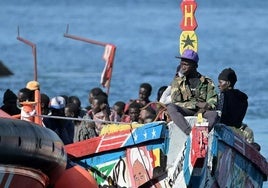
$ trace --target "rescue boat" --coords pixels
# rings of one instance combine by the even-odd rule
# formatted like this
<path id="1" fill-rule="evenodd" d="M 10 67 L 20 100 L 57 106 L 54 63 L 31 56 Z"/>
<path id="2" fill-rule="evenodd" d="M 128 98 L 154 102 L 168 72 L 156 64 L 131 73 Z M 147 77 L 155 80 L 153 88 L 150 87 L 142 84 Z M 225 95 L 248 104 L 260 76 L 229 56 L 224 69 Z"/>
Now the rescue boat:
<path id="1" fill-rule="evenodd" d="M 0 166 L 1 186 L 6 187 L 46 187 L 50 184 L 54 184 L 65 170 L 67 159 L 67 155 L 64 149 L 64 146 L 60 138 L 52 131 L 37 125 L 31 122 L 11 118 L 7 116 L 6 118 L 0 118 Z"/>

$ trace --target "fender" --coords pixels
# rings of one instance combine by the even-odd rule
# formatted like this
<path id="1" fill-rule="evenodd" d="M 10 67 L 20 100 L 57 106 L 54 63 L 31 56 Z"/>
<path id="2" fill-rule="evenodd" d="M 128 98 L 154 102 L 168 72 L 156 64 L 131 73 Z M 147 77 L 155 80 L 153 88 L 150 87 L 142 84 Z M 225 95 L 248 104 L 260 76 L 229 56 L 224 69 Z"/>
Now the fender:
<path id="1" fill-rule="evenodd" d="M 40 169 L 44 173 L 50 178 L 50 182 L 54 182 L 63 172 L 66 168 L 67 158 L 63 143 L 56 133 L 49 129 L 40 126 L 31 122 L 16 119 L 4 118 L 0 118 L 0 163 L 7 165 L 18 165 L 36 169 Z"/>

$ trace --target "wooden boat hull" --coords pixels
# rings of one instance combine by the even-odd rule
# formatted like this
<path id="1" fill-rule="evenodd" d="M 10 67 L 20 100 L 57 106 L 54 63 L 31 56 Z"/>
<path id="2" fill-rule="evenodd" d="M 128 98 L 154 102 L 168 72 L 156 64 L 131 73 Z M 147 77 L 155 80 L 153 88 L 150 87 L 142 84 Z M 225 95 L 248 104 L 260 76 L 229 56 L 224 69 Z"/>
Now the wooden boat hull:
<path id="1" fill-rule="evenodd" d="M 253 187 L 255 188 L 262 187 L 263 181 L 267 181 L 268 169 L 268 164 L 265 158 L 250 144 L 238 135 L 235 134 L 231 129 L 226 126 L 222 124 L 217 124 L 209 135 L 209 148 L 206 161 L 207 170 L 203 176 L 207 178 L 203 178 L 203 185 L 208 184 L 212 187 Z"/>
<path id="2" fill-rule="evenodd" d="M 188 137 L 173 123 L 166 124 L 165 122 L 153 122 L 133 129 L 120 131 L 113 133 L 106 134 L 101 136 L 66 146 L 66 150 L 69 156 L 92 173 L 100 187 L 110 187 L 114 186 L 121 187 L 149 187 L 153 186 L 160 187 L 230 187 L 239 187 L 241 182 L 246 182 L 250 181 L 255 187 L 262 187 L 262 182 L 267 180 L 267 162 L 263 156 L 244 140 L 236 135 L 223 125 L 218 125 L 208 134 L 207 128 L 202 126 L 194 126 L 192 133 Z M 230 147 L 233 154 L 233 160 L 225 160 L 223 153 L 230 150 L 225 147 Z M 236 138 L 243 146 L 246 149 L 243 151 L 237 147 L 234 141 L 231 145 L 230 138 Z M 229 171 L 221 167 L 226 167 L 229 165 L 238 166 L 235 170 Z M 230 173 L 232 178 L 226 179 L 228 183 L 223 183 L 223 177 Z M 247 169 L 239 164 L 242 160 Z M 239 170 L 241 176 L 236 176 Z M 244 183 L 243 186 L 248 185 L 251 183 Z"/>

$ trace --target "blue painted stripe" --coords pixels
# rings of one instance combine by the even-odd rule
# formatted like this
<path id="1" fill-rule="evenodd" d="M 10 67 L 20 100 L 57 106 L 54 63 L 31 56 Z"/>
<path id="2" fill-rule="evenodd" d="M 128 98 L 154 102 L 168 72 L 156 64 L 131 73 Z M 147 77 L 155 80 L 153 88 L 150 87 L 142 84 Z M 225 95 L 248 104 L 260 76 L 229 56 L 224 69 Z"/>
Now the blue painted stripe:
<path id="1" fill-rule="evenodd" d="M 161 123 L 156 122 L 154 123 L 145 124 L 144 126 L 134 129 L 131 136 L 129 138 L 124 145 L 125 146 L 129 146 L 142 143 L 145 142 L 158 139 L 160 138 L 164 138 L 166 129 L 167 129 L 165 124 L 161 122 Z"/>
<path id="2" fill-rule="evenodd" d="M 190 163 L 189 159 L 190 160 L 191 143 L 191 137 L 188 137 L 186 143 L 186 149 L 184 155 L 185 156 L 183 166 L 184 180 L 185 178 L 186 185 L 189 185 L 190 180 L 191 176 L 190 168 L 189 167 Z"/>
<path id="3" fill-rule="evenodd" d="M 126 156 L 126 151 L 124 150 L 125 151 L 120 151 L 109 153 L 103 154 L 98 156 L 90 157 L 86 159 L 81 160 L 79 163 L 81 165 L 85 167 L 92 166 L 96 166 L 110 161 L 117 160 L 121 157 L 121 158 L 125 158 Z"/>

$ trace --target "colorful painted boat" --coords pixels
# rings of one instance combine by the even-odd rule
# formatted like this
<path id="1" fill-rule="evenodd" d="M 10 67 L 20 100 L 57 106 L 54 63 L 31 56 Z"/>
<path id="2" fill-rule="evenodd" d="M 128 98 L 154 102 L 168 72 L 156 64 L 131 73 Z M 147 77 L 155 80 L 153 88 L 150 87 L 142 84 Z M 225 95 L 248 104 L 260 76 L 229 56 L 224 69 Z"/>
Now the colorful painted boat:
<path id="1" fill-rule="evenodd" d="M 216 184 L 218 188 L 219 187 L 242 187 L 240 188 L 249 187 L 262 187 L 263 181 L 267 181 L 268 170 L 268 166 L 267 161 L 254 147 L 238 135 L 234 134 L 232 130 L 222 124 L 217 124 L 209 135 L 209 148 L 206 162 L 207 170 L 207 174 L 208 182 L 212 185 L 209 187 L 215 187 Z"/>
<path id="2" fill-rule="evenodd" d="M 115 124 L 106 126 L 101 135 L 97 137 L 65 146 L 53 131 L 26 121 L 13 119 L 7 114 L 0 112 L 0 128 L 0 187 L 29 187 L 44 188 L 50 186 L 57 188 L 79 187 L 83 188 L 90 187 L 125 187 L 129 188 L 142 187 L 201 187 L 209 187 L 213 188 L 220 187 L 262 187 L 263 182 L 267 181 L 268 171 L 268 163 L 264 157 L 242 138 L 223 125 L 218 123 L 209 133 L 207 126 L 202 122 L 193 117 L 186 118 L 193 127 L 191 134 L 187 136 L 172 122 L 168 123 L 161 121 L 142 125 L 136 124 L 117 125 Z M 182 21 L 180 25 L 182 32 L 180 36 L 180 53 L 186 49 L 192 49 L 197 51 L 198 47 L 197 37 L 195 31 L 197 24 L 195 17 L 195 11 L 197 7 L 195 0 L 182 0 L 181 7 L 182 13 Z M 99 45 L 105 47 L 103 58 L 106 63 L 101 78 L 101 84 L 107 88 L 107 95 L 109 91 L 116 45 L 91 40 L 68 34 L 68 26 L 65 37 Z M 34 80 L 37 81 L 36 54 L 36 48 L 35 44 L 18 36 L 17 39 L 32 47 L 34 56 Z M 79 164 L 66 169 L 67 155 L 73 161 Z"/>
<path id="3" fill-rule="evenodd" d="M 163 121 L 148 123 L 143 125 L 139 124 L 115 124 L 107 125 L 102 131 L 102 135 L 97 137 L 65 146 L 54 132 L 31 122 L 9 118 L 7 114 L 1 112 L 1 116 L 6 116 L 0 119 L 0 178 L 0 185 L 4 187 L 16 187 L 20 186 L 43 188 L 53 184 L 55 188 L 78 186 L 83 187 L 206 187 L 262 187 L 263 182 L 267 180 L 268 170 L 268 163 L 263 156 L 242 138 L 227 127 L 218 123 L 209 134 L 205 123 L 198 123 L 196 117 L 187 117 L 188 122 L 193 126 L 190 136 L 186 136 L 173 122 L 167 123 Z M 78 164 L 66 170 L 67 159 L 66 152 L 70 159 Z"/>
<path id="4" fill-rule="evenodd" d="M 263 181 L 267 181 L 268 169 L 268 164 L 265 158 L 256 150 L 242 138 L 234 133 L 224 125 L 218 124 L 209 134 L 207 127 L 195 122 L 197 118 L 189 118 L 193 125 L 192 133 L 188 137 L 172 122 L 168 124 L 165 122 L 154 122 L 142 125 L 110 125 L 106 127 L 105 134 L 88 140 L 72 144 L 66 146 L 66 150 L 70 158 L 88 170 L 94 177 L 100 187 L 206 187 L 246 187 L 250 185 L 254 187 L 262 187 Z M 116 131 L 112 131 L 117 127 Z"/>

